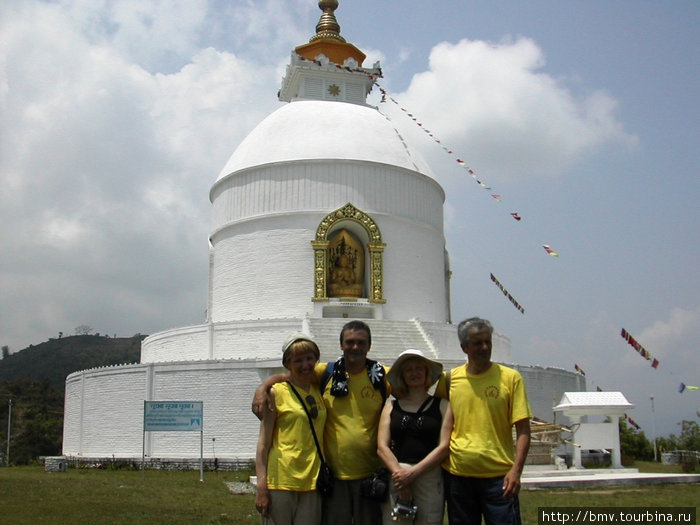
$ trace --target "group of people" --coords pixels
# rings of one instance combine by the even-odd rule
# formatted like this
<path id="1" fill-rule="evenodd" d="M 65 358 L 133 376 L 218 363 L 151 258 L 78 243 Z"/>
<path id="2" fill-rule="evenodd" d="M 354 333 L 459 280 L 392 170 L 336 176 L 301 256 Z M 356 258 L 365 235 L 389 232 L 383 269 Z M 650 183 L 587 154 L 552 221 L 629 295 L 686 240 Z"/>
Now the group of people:
<path id="1" fill-rule="evenodd" d="M 266 525 L 388 525 L 392 523 L 441 524 L 446 500 L 449 525 L 481 524 L 482 516 L 487 524 L 521 524 L 518 498 L 520 479 L 529 448 L 531 411 L 521 375 L 516 370 L 491 362 L 493 326 L 486 319 L 469 318 L 458 325 L 459 342 L 468 362 L 445 373 L 442 364 L 413 349 L 402 352 L 389 370 L 367 356 L 371 346 L 371 329 L 363 321 L 350 321 L 340 332 L 341 356 L 333 363 L 319 363 L 319 346 L 305 333 L 293 333 L 283 345 L 283 365 L 289 372 L 268 377 L 256 391 L 252 409 L 261 420 L 256 460 L 257 487 L 256 506 Z M 388 473 L 389 494 L 382 502 L 367 496 L 367 481 L 383 467 Z M 329 464 L 336 478 L 331 492 L 323 497 L 315 487 L 322 463 Z M 433 396 L 429 389 L 437 382 Z"/>

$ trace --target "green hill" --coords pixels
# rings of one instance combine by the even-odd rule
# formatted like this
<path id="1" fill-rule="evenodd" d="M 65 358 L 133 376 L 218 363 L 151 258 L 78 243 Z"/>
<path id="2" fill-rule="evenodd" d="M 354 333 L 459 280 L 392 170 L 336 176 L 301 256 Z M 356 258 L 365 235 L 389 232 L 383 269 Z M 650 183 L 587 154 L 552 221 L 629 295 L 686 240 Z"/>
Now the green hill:
<path id="1" fill-rule="evenodd" d="M 104 366 L 135 363 L 139 362 L 141 341 L 145 336 L 140 335 L 128 338 L 112 338 L 95 335 L 80 335 L 53 339 L 7 356 L 0 360 L 0 427 L 3 431 L 0 435 L 0 464 L 6 464 L 7 434 L 4 429 L 11 428 L 10 449 L 10 464 L 27 464 L 41 457 L 61 454 L 65 379 L 72 372 Z M 8 419 L 10 401 L 12 420 L 8 427 Z"/>
<path id="2" fill-rule="evenodd" d="M 96 335 L 78 335 L 53 339 L 9 355 L 0 361 L 0 381 L 33 381 L 42 382 L 47 378 L 52 387 L 63 391 L 66 376 L 73 372 L 103 366 L 139 363 L 141 342 L 146 336 L 139 335 L 128 338 L 113 338 Z"/>

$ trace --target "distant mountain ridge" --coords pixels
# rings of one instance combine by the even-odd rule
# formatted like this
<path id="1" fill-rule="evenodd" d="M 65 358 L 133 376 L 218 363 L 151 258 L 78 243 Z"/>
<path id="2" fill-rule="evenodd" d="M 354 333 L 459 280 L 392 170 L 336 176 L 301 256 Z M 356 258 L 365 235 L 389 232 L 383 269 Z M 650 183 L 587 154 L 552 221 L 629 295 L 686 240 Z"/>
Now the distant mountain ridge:
<path id="1" fill-rule="evenodd" d="M 105 366 L 138 363 L 140 358 L 141 341 L 147 336 L 137 335 L 126 338 L 114 338 L 97 335 L 77 335 L 53 339 L 11 354 L 0 361 L 0 381 L 20 381 L 25 380 L 41 382 L 48 378 L 51 386 L 63 392 L 66 378 L 70 373 L 82 370 Z"/>

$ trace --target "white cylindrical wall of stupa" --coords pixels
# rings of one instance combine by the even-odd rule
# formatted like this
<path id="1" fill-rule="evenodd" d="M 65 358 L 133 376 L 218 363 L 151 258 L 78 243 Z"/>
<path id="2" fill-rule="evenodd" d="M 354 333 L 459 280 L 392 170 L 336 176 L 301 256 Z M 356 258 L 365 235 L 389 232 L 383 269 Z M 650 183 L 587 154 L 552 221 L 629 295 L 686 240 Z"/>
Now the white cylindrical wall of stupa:
<path id="1" fill-rule="evenodd" d="M 254 129 L 236 150 L 212 188 L 210 196 L 213 206 L 212 247 L 209 308 L 209 320 L 215 323 L 233 320 L 295 318 L 319 316 L 318 301 L 313 301 L 315 268 L 313 242 L 323 218 L 349 203 L 374 221 L 381 234 L 384 303 L 375 306 L 378 318 L 389 320 L 419 319 L 440 322 L 449 321 L 443 217 L 444 192 L 420 157 L 408 147 L 389 121 L 373 108 L 352 104 L 318 101 L 297 101 L 280 108 Z M 355 225 L 359 241 L 365 243 L 360 226 Z"/>

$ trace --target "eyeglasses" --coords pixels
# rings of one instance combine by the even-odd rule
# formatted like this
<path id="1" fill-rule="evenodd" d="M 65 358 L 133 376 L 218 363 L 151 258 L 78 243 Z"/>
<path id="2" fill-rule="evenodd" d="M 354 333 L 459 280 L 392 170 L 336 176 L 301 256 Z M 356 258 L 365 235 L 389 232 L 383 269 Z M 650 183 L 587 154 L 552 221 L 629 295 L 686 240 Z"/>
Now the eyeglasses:
<path id="1" fill-rule="evenodd" d="M 306 402 L 309 407 L 309 412 L 311 417 L 315 419 L 318 415 L 318 407 L 317 407 L 315 398 L 311 395 L 308 395 L 305 399 Z"/>

